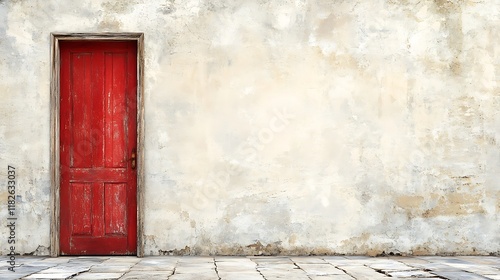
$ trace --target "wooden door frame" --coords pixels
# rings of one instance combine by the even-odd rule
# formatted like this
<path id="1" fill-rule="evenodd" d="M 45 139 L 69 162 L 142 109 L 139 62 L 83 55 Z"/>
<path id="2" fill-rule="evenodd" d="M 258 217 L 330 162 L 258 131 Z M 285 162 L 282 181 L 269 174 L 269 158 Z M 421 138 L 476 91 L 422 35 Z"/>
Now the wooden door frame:
<path id="1" fill-rule="evenodd" d="M 145 140 L 144 118 L 144 33 L 51 33 L 51 75 L 50 90 L 51 124 L 50 139 L 51 143 L 50 152 L 50 173 L 51 177 L 50 198 L 51 215 L 50 238 L 50 256 L 55 257 L 60 255 L 59 239 L 60 233 L 60 144 L 59 140 L 60 136 L 60 57 L 59 42 L 70 40 L 103 40 L 114 41 L 118 40 L 137 41 L 137 167 L 137 257 L 144 257 L 144 192 L 145 188 L 144 183 L 144 138 Z"/>

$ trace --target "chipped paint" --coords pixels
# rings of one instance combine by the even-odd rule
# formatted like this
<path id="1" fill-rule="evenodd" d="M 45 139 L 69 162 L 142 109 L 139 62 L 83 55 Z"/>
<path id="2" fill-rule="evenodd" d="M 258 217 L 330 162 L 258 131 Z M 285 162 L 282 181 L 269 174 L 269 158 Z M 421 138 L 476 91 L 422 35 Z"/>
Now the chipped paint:
<path id="1" fill-rule="evenodd" d="M 21 1 L 5 0 L 0 2 L 0 149 L 2 165 L 13 164 L 19 167 L 19 253 L 47 254 L 50 243 L 50 155 L 49 32 L 145 32 L 145 113 L 146 135 L 144 250 L 147 254 L 207 255 L 212 254 L 299 255 L 320 254 L 499 254 L 500 250 L 500 125 L 498 92 L 500 4 L 496 1 L 442 0 L 313 1 L 301 0 L 267 1 L 204 1 L 138 0 L 122 2 L 88 0 L 76 1 Z M 6 228 L 0 228 L 0 236 L 6 236 Z"/>

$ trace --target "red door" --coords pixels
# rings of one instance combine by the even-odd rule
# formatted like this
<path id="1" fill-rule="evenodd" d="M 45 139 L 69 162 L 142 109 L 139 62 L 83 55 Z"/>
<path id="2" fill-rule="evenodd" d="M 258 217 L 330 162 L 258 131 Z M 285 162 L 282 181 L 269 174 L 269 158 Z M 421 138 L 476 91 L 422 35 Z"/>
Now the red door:
<path id="1" fill-rule="evenodd" d="M 135 41 L 62 41 L 60 45 L 60 168 L 60 250 L 62 255 L 130 255 L 136 252 L 137 205 L 135 156 L 136 150 L 136 56 L 137 50 Z"/>

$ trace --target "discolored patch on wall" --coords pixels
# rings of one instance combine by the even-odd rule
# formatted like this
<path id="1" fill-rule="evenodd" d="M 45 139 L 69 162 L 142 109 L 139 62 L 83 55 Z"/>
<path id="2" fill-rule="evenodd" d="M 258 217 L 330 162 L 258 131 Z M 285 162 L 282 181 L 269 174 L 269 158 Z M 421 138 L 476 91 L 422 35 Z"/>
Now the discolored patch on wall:
<path id="1" fill-rule="evenodd" d="M 112 18 L 105 18 L 104 20 L 99 22 L 98 27 L 99 30 L 108 31 L 115 31 L 120 30 L 122 24 L 121 23 L 119 20 Z"/>
<path id="2" fill-rule="evenodd" d="M 133 6 L 138 4 L 138 1 L 132 0 L 128 1 L 106 1 L 101 4 L 101 6 L 103 10 L 109 13 L 116 13 L 121 14 L 119 13 L 124 13 L 131 10 Z"/>
<path id="3" fill-rule="evenodd" d="M 444 196 L 440 196 L 436 206 L 423 212 L 422 216 L 426 218 L 430 218 L 438 216 L 459 216 L 477 214 L 485 214 L 485 210 L 482 205 L 482 201 L 485 197 L 481 194 L 475 194 L 463 192 L 461 193 L 450 193 Z"/>
<path id="4" fill-rule="evenodd" d="M 443 16 L 444 23 L 443 25 L 447 33 L 445 38 L 446 38 L 449 48 L 453 57 L 448 62 L 448 66 L 451 72 L 455 75 L 462 75 L 462 56 L 464 38 L 462 28 L 462 6 L 465 1 L 459 0 L 434 0 L 436 11 Z"/>
<path id="5" fill-rule="evenodd" d="M 175 0 L 167 0 L 162 4 L 161 4 L 160 8 L 157 9 L 157 11 L 162 13 L 166 15 L 170 14 L 175 12 Z"/>

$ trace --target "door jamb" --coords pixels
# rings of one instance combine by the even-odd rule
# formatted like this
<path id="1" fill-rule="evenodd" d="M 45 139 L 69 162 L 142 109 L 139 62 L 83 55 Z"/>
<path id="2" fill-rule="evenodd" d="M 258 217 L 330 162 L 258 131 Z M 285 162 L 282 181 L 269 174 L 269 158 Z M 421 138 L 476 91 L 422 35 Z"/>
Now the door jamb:
<path id="1" fill-rule="evenodd" d="M 104 40 L 113 41 L 120 40 L 137 41 L 137 167 L 137 257 L 144 257 L 144 192 L 145 188 L 144 183 L 144 141 L 145 137 L 144 114 L 144 33 L 51 33 L 51 62 L 50 103 L 51 111 L 50 120 L 51 124 L 50 139 L 51 143 L 50 154 L 50 173 L 51 177 L 50 198 L 51 215 L 50 236 L 50 256 L 55 257 L 60 255 L 59 239 L 60 229 L 60 222 L 59 218 L 60 210 L 60 147 L 59 139 L 60 129 L 60 58 L 59 41 L 68 40 Z"/>

